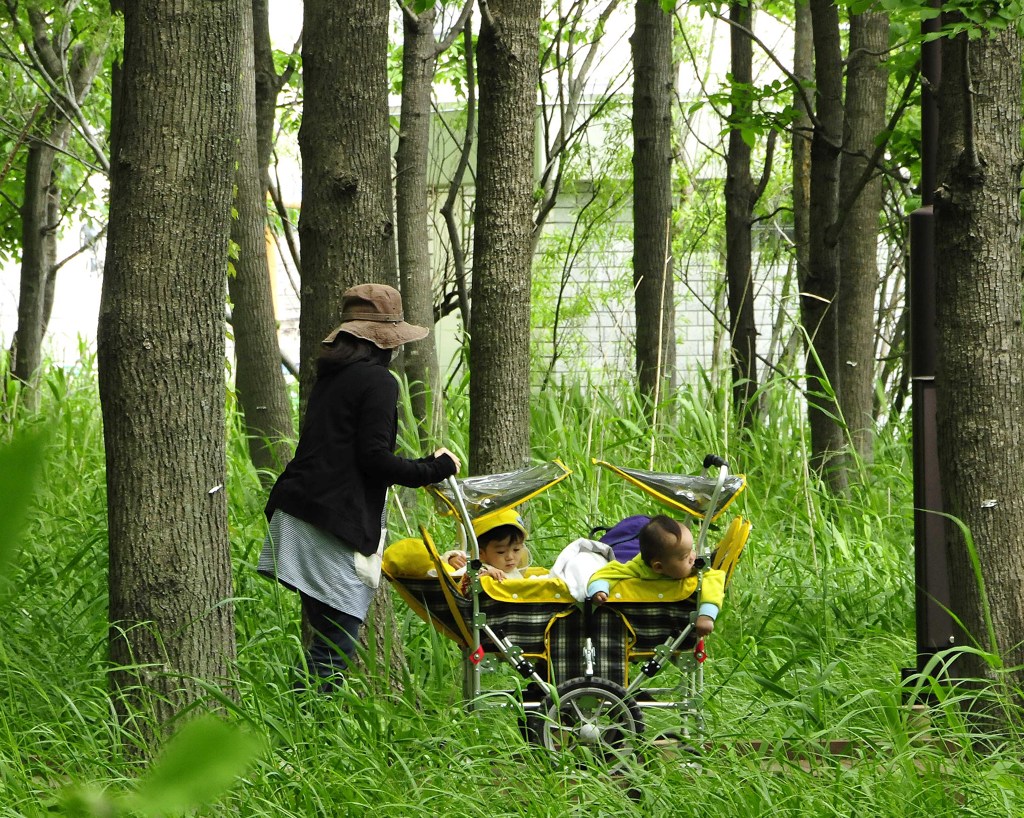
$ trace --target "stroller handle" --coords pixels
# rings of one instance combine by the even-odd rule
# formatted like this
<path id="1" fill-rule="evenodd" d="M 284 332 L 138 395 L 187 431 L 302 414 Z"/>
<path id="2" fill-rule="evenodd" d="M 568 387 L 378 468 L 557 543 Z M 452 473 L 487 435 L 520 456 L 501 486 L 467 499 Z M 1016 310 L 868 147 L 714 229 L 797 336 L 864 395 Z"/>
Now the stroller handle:
<path id="1" fill-rule="evenodd" d="M 711 522 L 712 514 L 710 510 L 715 508 L 729 473 L 729 467 L 726 459 L 714 454 L 707 454 L 702 462 L 705 475 L 711 467 L 717 467 L 718 472 L 715 486 L 709 498 L 708 505 L 709 512 L 703 516 L 696 544 L 696 550 L 698 558 L 704 558 L 706 541 Z"/>
<path id="2" fill-rule="evenodd" d="M 703 461 L 702 468 L 706 470 L 714 466 L 720 468 L 724 467 L 728 468 L 728 462 L 723 458 L 714 454 L 707 454 Z"/>
<path id="3" fill-rule="evenodd" d="M 469 554 L 471 559 L 479 559 L 479 554 L 476 539 L 472 535 L 472 521 L 460 488 L 454 476 L 449 476 L 445 481 L 453 494 L 458 512 L 458 517 L 461 524 L 458 528 L 460 539 L 465 551 Z"/>

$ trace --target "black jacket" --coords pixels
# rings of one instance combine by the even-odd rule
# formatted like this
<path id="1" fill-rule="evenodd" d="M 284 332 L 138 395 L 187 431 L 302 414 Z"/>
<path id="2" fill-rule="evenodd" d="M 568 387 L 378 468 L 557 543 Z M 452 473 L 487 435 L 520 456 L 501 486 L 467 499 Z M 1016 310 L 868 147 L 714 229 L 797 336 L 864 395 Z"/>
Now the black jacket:
<path id="1" fill-rule="evenodd" d="M 276 508 L 327 531 L 366 556 L 376 551 L 380 538 L 381 520 L 387 487 L 393 484 L 417 487 L 437 482 L 455 473 L 455 463 L 447 456 L 411 460 L 396 456 L 398 383 L 388 369 L 378 363 L 356 362 L 318 377 L 309 398 L 296 454 L 275 483 L 265 509 L 268 521 Z"/>

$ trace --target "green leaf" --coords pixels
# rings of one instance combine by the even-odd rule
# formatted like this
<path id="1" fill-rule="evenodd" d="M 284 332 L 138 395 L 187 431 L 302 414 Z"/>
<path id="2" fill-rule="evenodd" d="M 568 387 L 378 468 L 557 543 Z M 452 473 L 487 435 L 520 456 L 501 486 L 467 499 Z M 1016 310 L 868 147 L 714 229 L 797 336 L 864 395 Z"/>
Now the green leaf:
<path id="1" fill-rule="evenodd" d="M 38 482 L 42 466 L 46 435 L 42 432 L 33 432 L 16 439 L 0 449 L 0 497 L 4 498 L 4 511 L 0 515 L 0 574 L 16 552 L 28 518 L 28 513 Z"/>
<path id="2" fill-rule="evenodd" d="M 231 786 L 262 750 L 262 743 L 254 736 L 211 716 L 189 722 L 170 740 L 162 754 L 141 781 L 136 792 L 127 799 L 131 809 L 145 815 L 163 815 L 181 812 L 208 803 L 219 796 Z"/>

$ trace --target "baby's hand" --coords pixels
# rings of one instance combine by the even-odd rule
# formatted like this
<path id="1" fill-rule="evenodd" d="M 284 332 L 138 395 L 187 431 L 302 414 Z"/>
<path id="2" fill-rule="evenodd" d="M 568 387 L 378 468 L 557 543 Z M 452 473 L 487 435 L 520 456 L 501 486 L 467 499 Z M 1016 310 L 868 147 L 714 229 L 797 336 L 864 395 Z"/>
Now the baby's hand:
<path id="1" fill-rule="evenodd" d="M 702 637 L 707 635 L 714 631 L 715 622 L 712 617 L 705 615 L 699 615 L 694 626 L 697 634 Z"/>
<path id="2" fill-rule="evenodd" d="M 454 553 L 449 556 L 447 561 L 449 565 L 456 569 L 460 569 L 466 566 L 467 562 L 466 556 L 461 553 Z"/>
<path id="3" fill-rule="evenodd" d="M 506 580 L 506 574 L 501 570 L 491 567 L 481 569 L 480 576 L 488 576 L 499 582 Z"/>
<path id="4" fill-rule="evenodd" d="M 608 597 L 607 593 L 603 591 L 597 591 L 591 598 L 592 603 L 595 605 L 599 605 L 603 604 L 607 601 Z"/>

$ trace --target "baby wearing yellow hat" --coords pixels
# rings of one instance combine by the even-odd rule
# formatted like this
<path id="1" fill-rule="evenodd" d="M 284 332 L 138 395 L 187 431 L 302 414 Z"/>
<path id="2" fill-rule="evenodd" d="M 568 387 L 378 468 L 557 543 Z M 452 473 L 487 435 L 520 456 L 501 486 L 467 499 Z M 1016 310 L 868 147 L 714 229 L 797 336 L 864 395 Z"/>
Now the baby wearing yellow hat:
<path id="1" fill-rule="evenodd" d="M 485 514 L 473 521 L 473 528 L 477 541 L 482 564 L 480 575 L 490 577 L 497 581 L 512 578 L 523 578 L 523 569 L 529 565 L 529 552 L 525 544 L 528 533 L 521 517 L 513 508 Z M 461 550 L 453 550 L 442 555 L 442 561 L 451 566 L 453 575 L 464 574 L 467 563 L 467 553 Z"/>

